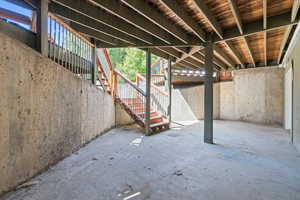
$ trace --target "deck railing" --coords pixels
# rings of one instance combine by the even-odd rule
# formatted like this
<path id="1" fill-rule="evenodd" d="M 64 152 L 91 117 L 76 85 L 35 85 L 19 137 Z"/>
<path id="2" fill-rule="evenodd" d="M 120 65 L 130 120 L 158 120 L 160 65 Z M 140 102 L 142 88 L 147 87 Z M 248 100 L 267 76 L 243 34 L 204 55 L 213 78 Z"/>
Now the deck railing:
<path id="1" fill-rule="evenodd" d="M 116 70 L 112 73 L 114 73 L 114 79 L 113 77 L 114 82 L 113 84 L 114 88 L 113 93 L 115 97 L 116 98 L 122 101 L 123 105 L 124 104 L 133 112 L 143 121 L 145 120 L 145 115 L 144 113 L 145 111 L 146 95 L 144 91 L 136 86 L 135 84 Z"/>
<path id="2" fill-rule="evenodd" d="M 93 51 L 94 45 L 90 42 L 84 37 L 78 33 L 53 14 L 49 13 L 48 16 L 48 57 L 59 64 L 63 66 L 77 75 L 85 79 L 91 80 L 92 75 L 93 61 Z"/>
<path id="3" fill-rule="evenodd" d="M 158 86 L 156 85 L 151 81 L 151 90 L 150 94 L 151 98 L 151 108 L 157 111 L 161 114 L 166 117 L 168 116 L 169 97 L 168 93 Z M 137 87 L 145 91 L 146 87 L 146 78 L 141 74 L 137 73 L 136 75 L 136 79 L 137 83 L 136 82 Z M 154 76 L 151 76 L 151 80 L 153 77 Z"/>

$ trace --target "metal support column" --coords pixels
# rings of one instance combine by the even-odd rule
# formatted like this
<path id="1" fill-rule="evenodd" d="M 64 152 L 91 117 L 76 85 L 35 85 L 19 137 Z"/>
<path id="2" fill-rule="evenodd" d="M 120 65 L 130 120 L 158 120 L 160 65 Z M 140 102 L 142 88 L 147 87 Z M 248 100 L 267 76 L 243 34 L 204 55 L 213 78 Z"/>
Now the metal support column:
<path id="1" fill-rule="evenodd" d="M 172 65 L 171 57 L 169 57 L 168 62 L 168 74 L 167 78 L 168 84 L 169 102 L 168 111 L 169 123 L 171 123 L 171 118 L 172 120 L 171 116 L 172 96 L 172 74 L 171 63 Z"/>
<path id="2" fill-rule="evenodd" d="M 49 4 L 48 0 L 40 0 L 38 1 L 37 12 L 37 24 L 36 28 L 37 34 L 37 48 L 40 53 L 45 56 L 48 56 L 48 2 Z"/>
<path id="3" fill-rule="evenodd" d="M 146 135 L 150 135 L 151 134 L 150 129 L 150 113 L 151 93 L 151 86 L 150 88 L 151 82 L 151 54 L 150 49 L 147 49 L 146 58 L 146 97 L 145 120 L 145 127 Z"/>
<path id="4" fill-rule="evenodd" d="M 204 111 L 204 142 L 206 143 L 213 144 L 213 45 L 211 37 L 211 35 L 210 34 L 205 45 L 205 80 Z"/>
<path id="5" fill-rule="evenodd" d="M 93 46 L 92 53 L 92 62 L 93 60 L 92 65 L 92 73 L 91 71 L 92 75 L 91 73 L 92 83 L 95 84 L 96 84 L 97 71 L 97 67 L 96 52 L 96 48 L 97 50 L 96 44 L 94 48 Z"/>

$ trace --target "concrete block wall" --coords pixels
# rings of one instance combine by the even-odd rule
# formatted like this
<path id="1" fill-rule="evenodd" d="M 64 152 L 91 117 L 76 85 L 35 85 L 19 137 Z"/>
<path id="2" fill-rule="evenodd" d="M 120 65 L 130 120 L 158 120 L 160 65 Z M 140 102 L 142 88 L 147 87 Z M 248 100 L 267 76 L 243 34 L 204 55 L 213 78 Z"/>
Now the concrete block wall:
<path id="1" fill-rule="evenodd" d="M 228 82 L 214 83 L 214 119 L 237 120 L 265 124 L 275 124 L 282 125 L 283 121 L 284 111 L 284 69 L 277 67 L 268 67 L 264 68 L 260 68 L 243 70 L 238 70 L 234 72 L 234 81 Z M 198 86 L 188 87 L 179 87 L 174 89 L 173 96 L 172 112 L 173 116 L 173 120 L 177 121 L 202 120 L 204 115 L 204 88 L 203 84 Z"/>
<path id="2" fill-rule="evenodd" d="M 75 151 L 83 145 L 110 128 L 115 126 L 115 109 L 114 102 L 111 96 L 98 89 L 89 82 L 80 79 L 70 72 L 21 43 L 0 33 L 0 194 L 11 189 Z"/>

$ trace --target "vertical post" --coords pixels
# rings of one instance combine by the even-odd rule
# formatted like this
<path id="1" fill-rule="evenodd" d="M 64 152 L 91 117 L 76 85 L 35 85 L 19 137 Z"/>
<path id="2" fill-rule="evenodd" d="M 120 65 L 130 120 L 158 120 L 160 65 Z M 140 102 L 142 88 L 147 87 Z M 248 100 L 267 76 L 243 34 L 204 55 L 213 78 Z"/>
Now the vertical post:
<path id="1" fill-rule="evenodd" d="M 151 84 L 151 53 L 149 48 L 148 47 L 146 54 L 146 95 L 145 116 L 145 129 L 146 135 L 150 135 L 150 112 L 151 90 L 150 86 Z"/>
<path id="2" fill-rule="evenodd" d="M 213 144 L 213 46 L 212 39 L 211 35 L 209 35 L 206 42 L 205 47 L 205 83 L 204 104 L 204 142 L 206 143 Z"/>
<path id="3" fill-rule="evenodd" d="M 171 63 L 172 65 L 171 57 L 169 57 L 168 62 L 168 78 L 167 76 L 168 85 L 169 101 L 168 111 L 169 123 L 171 123 L 171 113 L 172 97 L 172 74 Z"/>
<path id="4" fill-rule="evenodd" d="M 95 84 L 96 84 L 96 80 L 97 66 L 97 59 L 96 61 L 97 57 L 96 54 L 96 50 L 97 46 L 96 48 L 96 43 L 94 43 L 94 47 L 92 49 L 92 78 L 91 76 L 92 80 L 92 83 Z"/>
<path id="5" fill-rule="evenodd" d="M 37 25 L 36 30 L 37 28 L 37 48 L 40 53 L 45 56 L 48 56 L 48 0 L 40 0 L 38 1 L 37 12 Z"/>

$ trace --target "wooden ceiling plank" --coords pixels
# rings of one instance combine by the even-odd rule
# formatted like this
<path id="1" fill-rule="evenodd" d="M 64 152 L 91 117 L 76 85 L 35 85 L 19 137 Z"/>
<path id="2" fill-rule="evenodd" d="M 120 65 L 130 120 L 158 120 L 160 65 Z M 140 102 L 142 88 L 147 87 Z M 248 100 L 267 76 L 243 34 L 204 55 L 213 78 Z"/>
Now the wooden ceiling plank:
<path id="1" fill-rule="evenodd" d="M 181 5 L 179 5 L 177 1 L 171 0 L 161 0 L 162 4 L 167 7 L 174 12 L 176 16 L 182 20 L 193 32 L 196 35 L 203 41 L 205 41 L 205 33 L 201 28 L 199 25 Z"/>
<path id="2" fill-rule="evenodd" d="M 221 26 L 213 14 L 203 0 L 193 0 L 195 4 L 196 5 L 198 10 L 203 14 L 203 16 L 210 25 L 221 39 L 223 38 L 223 32 Z"/>
<path id="3" fill-rule="evenodd" d="M 241 34 L 243 34 L 243 26 L 239 10 L 238 11 L 238 7 L 235 0 L 228 0 L 229 5 L 234 17 L 238 28 Z"/>
<path id="4" fill-rule="evenodd" d="M 250 47 L 250 45 L 248 39 L 245 37 L 243 37 L 243 39 L 245 43 L 250 56 L 253 66 L 256 67 L 256 64 L 254 59 L 254 55 Z"/>

